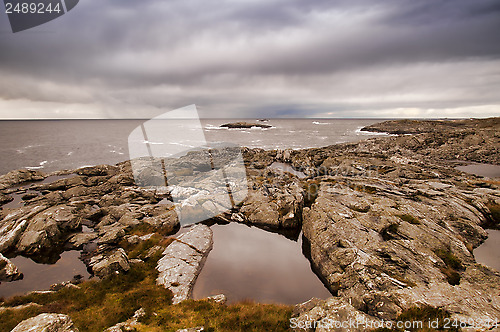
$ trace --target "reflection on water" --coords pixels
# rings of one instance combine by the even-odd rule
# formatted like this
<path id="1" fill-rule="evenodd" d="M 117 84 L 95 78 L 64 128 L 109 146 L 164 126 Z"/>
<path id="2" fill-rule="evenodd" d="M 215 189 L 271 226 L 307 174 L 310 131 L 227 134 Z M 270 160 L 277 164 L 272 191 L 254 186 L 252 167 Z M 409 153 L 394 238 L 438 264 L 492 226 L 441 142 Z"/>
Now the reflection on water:
<path id="1" fill-rule="evenodd" d="M 311 269 L 309 261 L 303 255 L 301 249 L 301 242 L 295 242 L 277 234 L 270 233 L 260 229 L 236 223 L 231 223 L 227 225 L 215 225 L 211 227 L 214 233 L 214 246 L 196 283 L 193 292 L 194 299 L 200 299 L 208 296 L 222 293 L 226 295 L 229 303 L 249 299 L 264 303 L 277 303 L 294 304 L 304 302 L 312 297 L 325 298 L 332 296 Z"/>
<path id="2" fill-rule="evenodd" d="M 488 237 L 484 243 L 474 250 L 474 254 L 476 261 L 480 263 L 491 267 L 499 271 L 500 271 L 500 230 L 487 230 L 488 234 Z"/>
<path id="3" fill-rule="evenodd" d="M 0 285 L 0 297 L 7 297 L 24 294 L 31 291 L 38 290 L 48 290 L 52 284 L 71 280 L 75 275 L 80 274 L 87 280 L 89 275 L 83 262 L 79 259 L 80 251 L 67 251 L 61 254 L 61 258 L 54 264 L 38 264 L 28 258 L 20 256 L 11 259 L 12 263 L 16 265 L 25 277 L 21 280 L 10 282 L 2 282 Z"/>
<path id="4" fill-rule="evenodd" d="M 480 176 L 492 178 L 495 177 L 500 177 L 500 165 L 487 164 L 483 163 L 472 163 L 468 165 L 458 166 L 456 168 L 461 171 L 472 174 Z"/>

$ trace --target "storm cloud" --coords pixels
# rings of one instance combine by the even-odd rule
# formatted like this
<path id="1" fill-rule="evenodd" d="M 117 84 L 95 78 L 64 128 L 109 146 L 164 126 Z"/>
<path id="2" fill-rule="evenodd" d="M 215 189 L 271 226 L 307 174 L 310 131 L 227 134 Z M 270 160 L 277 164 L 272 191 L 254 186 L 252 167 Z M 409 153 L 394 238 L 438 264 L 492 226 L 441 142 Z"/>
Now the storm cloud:
<path id="1" fill-rule="evenodd" d="M 295 0 L 259 1 L 255 0 L 231 1 L 86 0 L 80 2 L 74 10 L 53 21 L 33 29 L 12 34 L 4 12 L 0 24 L 0 118 L 106 118 L 149 117 L 196 102 L 204 117 L 478 117 L 500 115 L 500 2 L 496 0 L 388 0 L 375 2 L 366 0 L 313 1 Z"/>

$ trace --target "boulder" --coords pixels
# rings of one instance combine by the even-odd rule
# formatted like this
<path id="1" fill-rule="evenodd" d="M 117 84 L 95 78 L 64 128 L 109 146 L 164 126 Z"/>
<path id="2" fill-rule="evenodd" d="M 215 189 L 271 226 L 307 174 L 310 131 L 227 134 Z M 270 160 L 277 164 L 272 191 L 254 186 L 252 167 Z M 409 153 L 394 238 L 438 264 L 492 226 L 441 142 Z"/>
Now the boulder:
<path id="1" fill-rule="evenodd" d="M 44 204 L 40 206 L 31 207 L 22 207 L 15 210 L 7 214 L 0 223 L 0 252 L 4 252 L 8 250 L 13 250 L 16 244 L 23 233 L 29 225 L 29 219 L 47 208 Z"/>
<path id="2" fill-rule="evenodd" d="M 159 273 L 157 280 L 157 284 L 161 285 L 173 292 L 172 303 L 176 304 L 191 297 L 193 287 L 196 280 L 213 245 L 213 235 L 212 230 L 207 226 L 202 224 L 198 224 L 193 226 L 188 232 L 182 234 L 165 249 L 163 253 L 163 257 L 158 261 L 156 268 Z"/>
<path id="3" fill-rule="evenodd" d="M 95 275 L 102 279 L 112 274 L 116 273 L 127 272 L 130 268 L 129 259 L 125 252 L 122 248 L 117 248 L 115 249 L 107 250 L 94 256 L 90 259 L 89 265 L 94 275 Z"/>
<path id="4" fill-rule="evenodd" d="M 0 282 L 3 281 L 13 281 L 18 280 L 23 278 L 23 275 L 18 269 L 9 259 L 5 257 L 0 253 Z"/>
<path id="5" fill-rule="evenodd" d="M 67 233 L 76 229 L 80 226 L 79 218 L 73 214 L 74 208 L 63 205 L 51 207 L 40 213 L 32 217 L 28 222 L 28 224 L 21 237 L 16 245 L 17 252 L 32 255 L 38 254 L 45 250 L 51 250 L 53 245 L 61 239 L 63 234 Z"/>
<path id="6" fill-rule="evenodd" d="M 239 211 L 245 218 L 246 222 L 259 226 L 274 228 L 296 228 L 300 227 L 302 219 L 302 211 L 304 204 L 304 198 L 303 189 L 291 178 L 287 176 L 271 180 L 262 184 L 256 184 L 249 190 L 247 198 L 243 203 Z"/>
<path id="7" fill-rule="evenodd" d="M 68 239 L 66 243 L 66 246 L 70 249 L 76 250 L 80 249 L 86 244 L 94 240 L 98 237 L 98 234 L 94 232 L 89 232 L 91 233 L 78 233 L 71 235 Z"/>
<path id="8" fill-rule="evenodd" d="M 99 244 L 109 244 L 116 243 L 122 239 L 125 235 L 125 231 L 126 227 L 121 224 L 117 222 L 113 223 L 113 224 L 101 227 L 99 231 L 99 236 L 97 240 L 98 245 Z"/>
<path id="9" fill-rule="evenodd" d="M 367 314 L 355 308 L 343 298 L 338 298 L 334 297 L 326 300 L 321 300 L 314 298 L 304 303 L 296 305 L 290 321 L 290 325 L 293 331 L 315 331 L 319 332 L 336 331 L 340 332 L 345 331 L 354 332 L 358 331 L 362 332 L 385 327 L 382 320 Z"/>
<path id="10" fill-rule="evenodd" d="M 42 332 L 78 332 L 78 329 L 74 325 L 70 317 L 66 315 L 60 314 L 52 314 L 44 313 L 39 315 L 23 321 L 18 324 L 11 332 L 29 332 L 33 331 Z"/>

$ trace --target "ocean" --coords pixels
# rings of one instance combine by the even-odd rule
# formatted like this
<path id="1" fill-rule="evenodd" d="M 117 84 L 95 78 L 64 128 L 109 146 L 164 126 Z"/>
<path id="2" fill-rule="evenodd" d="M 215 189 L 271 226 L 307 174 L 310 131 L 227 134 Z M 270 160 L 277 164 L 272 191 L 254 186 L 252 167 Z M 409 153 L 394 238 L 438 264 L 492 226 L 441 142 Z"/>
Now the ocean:
<path id="1" fill-rule="evenodd" d="M 25 121 L 0 121 L 0 175 L 12 170 L 26 168 L 37 169 L 47 172 L 64 169 L 74 169 L 80 167 L 101 164 L 115 164 L 129 159 L 128 140 L 129 134 L 146 120 L 39 120 Z M 256 122 L 255 120 L 229 119 L 202 119 L 201 123 L 206 141 L 210 143 L 227 142 L 246 147 L 270 149 L 296 149 L 327 146 L 338 143 L 359 141 L 377 135 L 359 131 L 363 127 L 381 121 L 372 119 L 271 119 L 263 124 L 271 125 L 273 128 L 232 129 L 220 128 L 221 124 L 240 121 Z M 187 126 L 184 120 L 169 120 L 169 126 L 180 128 Z M 189 146 L 189 135 L 179 139 Z"/>

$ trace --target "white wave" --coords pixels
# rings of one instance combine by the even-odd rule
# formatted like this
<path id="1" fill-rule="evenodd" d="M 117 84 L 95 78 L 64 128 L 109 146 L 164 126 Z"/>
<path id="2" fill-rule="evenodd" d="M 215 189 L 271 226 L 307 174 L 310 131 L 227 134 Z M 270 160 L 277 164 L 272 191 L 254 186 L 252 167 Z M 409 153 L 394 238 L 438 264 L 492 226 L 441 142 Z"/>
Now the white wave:
<path id="1" fill-rule="evenodd" d="M 320 122 L 316 121 L 311 122 L 316 125 L 328 125 L 331 123 L 328 123 Z"/>
<path id="2" fill-rule="evenodd" d="M 210 130 L 226 130 L 229 128 L 225 127 L 215 126 L 208 124 L 210 125 L 205 126 L 205 128 L 203 129 Z"/>
<path id="3" fill-rule="evenodd" d="M 44 168 L 44 166 L 48 161 L 46 160 L 41 162 L 40 161 L 39 166 L 29 166 L 25 167 L 26 169 L 33 170 L 40 169 Z"/>
<path id="4" fill-rule="evenodd" d="M 162 145 L 165 143 L 161 142 L 152 142 L 145 140 L 143 142 L 144 144 L 157 145 Z"/>
<path id="5" fill-rule="evenodd" d="M 386 133 L 388 132 L 377 132 L 361 131 L 362 128 L 365 128 L 363 127 L 358 127 L 355 131 L 356 134 L 359 135 L 366 135 L 383 136 L 397 136 L 397 135 Z"/>

